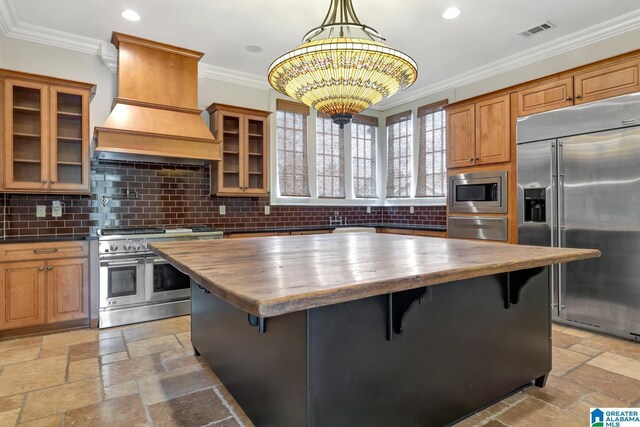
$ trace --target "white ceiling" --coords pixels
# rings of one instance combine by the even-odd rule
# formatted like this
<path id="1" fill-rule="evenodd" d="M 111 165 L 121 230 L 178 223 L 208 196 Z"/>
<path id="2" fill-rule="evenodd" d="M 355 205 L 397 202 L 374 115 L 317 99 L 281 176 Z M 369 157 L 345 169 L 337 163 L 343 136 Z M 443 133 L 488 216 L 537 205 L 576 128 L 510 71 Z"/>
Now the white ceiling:
<path id="1" fill-rule="evenodd" d="M 50 0 L 2 0 L 10 6 L 19 22 L 101 40 L 109 40 L 112 31 L 118 31 L 205 52 L 204 63 L 265 77 L 270 61 L 299 44 L 303 35 L 311 28 L 319 25 L 325 16 L 330 0 Z M 502 59 L 559 39 L 565 40 L 571 34 L 629 13 L 636 18 L 640 15 L 640 0 L 352 0 L 355 10 L 362 22 L 377 29 L 387 40 L 390 45 L 412 56 L 419 64 L 419 79 L 409 91 L 423 89 Z M 527 39 L 517 33 L 548 20 L 555 24 L 557 28 Z M 452 21 L 442 20 L 441 13 L 452 4 L 462 9 L 462 16 Z M 135 9 L 143 19 L 136 23 L 125 21 L 119 14 L 124 9 Z M 252 54 L 244 48 L 249 45 L 260 45 L 264 51 Z"/>

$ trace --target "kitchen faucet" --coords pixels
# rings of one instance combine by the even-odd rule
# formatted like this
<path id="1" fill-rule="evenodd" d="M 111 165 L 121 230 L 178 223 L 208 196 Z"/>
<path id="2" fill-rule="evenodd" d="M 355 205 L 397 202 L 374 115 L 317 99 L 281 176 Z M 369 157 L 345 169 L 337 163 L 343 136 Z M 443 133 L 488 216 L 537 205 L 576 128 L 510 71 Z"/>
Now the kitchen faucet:
<path id="1" fill-rule="evenodd" d="M 334 216 L 330 216 L 329 221 L 329 225 L 347 225 L 347 218 L 342 218 L 344 217 L 340 216 L 338 211 L 334 211 Z"/>

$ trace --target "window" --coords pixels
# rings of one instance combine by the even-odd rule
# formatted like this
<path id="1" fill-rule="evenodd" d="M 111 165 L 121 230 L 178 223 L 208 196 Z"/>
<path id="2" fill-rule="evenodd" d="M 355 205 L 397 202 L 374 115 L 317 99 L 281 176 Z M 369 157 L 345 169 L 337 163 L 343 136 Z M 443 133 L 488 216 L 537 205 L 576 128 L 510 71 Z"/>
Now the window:
<path id="1" fill-rule="evenodd" d="M 358 198 L 377 198 L 376 179 L 376 144 L 377 122 L 377 118 L 372 118 L 376 122 L 361 123 L 356 115 L 351 126 L 353 188 L 355 197 Z"/>
<path id="2" fill-rule="evenodd" d="M 345 198 L 344 135 L 344 129 L 332 122 L 331 118 L 322 115 L 318 115 L 316 123 L 317 180 L 319 198 Z"/>
<path id="3" fill-rule="evenodd" d="M 282 100 L 278 100 L 276 118 L 276 141 L 278 176 L 280 195 L 287 196 L 309 197 L 307 150 L 307 123 L 308 107 L 297 103 Z"/>
<path id="4" fill-rule="evenodd" d="M 422 107 L 418 111 L 418 115 L 420 122 L 420 132 L 418 170 L 418 177 L 416 193 L 416 197 L 445 197 L 446 193 L 446 145 L 445 138 L 446 122 L 446 117 L 442 108 L 448 101 L 442 101 L 437 103 Z"/>
<path id="5" fill-rule="evenodd" d="M 406 198 L 411 197 L 412 157 L 412 128 L 411 111 L 407 111 L 387 118 L 388 158 L 387 191 L 386 198 Z"/>

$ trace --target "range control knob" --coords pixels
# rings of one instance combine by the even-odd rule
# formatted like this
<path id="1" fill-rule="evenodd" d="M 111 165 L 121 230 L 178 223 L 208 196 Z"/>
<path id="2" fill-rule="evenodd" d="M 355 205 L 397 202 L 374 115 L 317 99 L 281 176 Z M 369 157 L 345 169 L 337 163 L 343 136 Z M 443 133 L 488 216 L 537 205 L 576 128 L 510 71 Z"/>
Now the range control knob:
<path id="1" fill-rule="evenodd" d="M 111 252 L 114 252 L 118 250 L 118 246 L 115 244 L 111 244 L 109 249 L 110 249 Z"/>
<path id="2" fill-rule="evenodd" d="M 134 244 L 133 246 L 133 250 L 136 251 L 140 250 L 140 245 L 138 244 Z"/>
<path id="3" fill-rule="evenodd" d="M 145 249 L 149 248 L 148 247 L 148 246 L 147 242 L 143 242 L 142 244 L 142 248 Z"/>
<path id="4" fill-rule="evenodd" d="M 125 243 L 123 244 L 123 248 L 126 252 L 127 251 L 131 250 L 131 244 L 129 243 Z"/>

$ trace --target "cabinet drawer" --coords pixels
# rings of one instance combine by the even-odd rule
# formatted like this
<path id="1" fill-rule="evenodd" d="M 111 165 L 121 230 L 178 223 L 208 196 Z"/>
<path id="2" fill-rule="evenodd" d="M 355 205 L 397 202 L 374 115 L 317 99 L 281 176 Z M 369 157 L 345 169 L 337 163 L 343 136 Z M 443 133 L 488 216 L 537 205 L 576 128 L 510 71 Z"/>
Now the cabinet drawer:
<path id="1" fill-rule="evenodd" d="M 49 242 L 5 244 L 0 244 L 0 262 L 36 260 L 44 260 L 66 258 L 79 258 L 88 256 L 88 243 L 85 241 L 65 241 L 61 242 Z"/>

